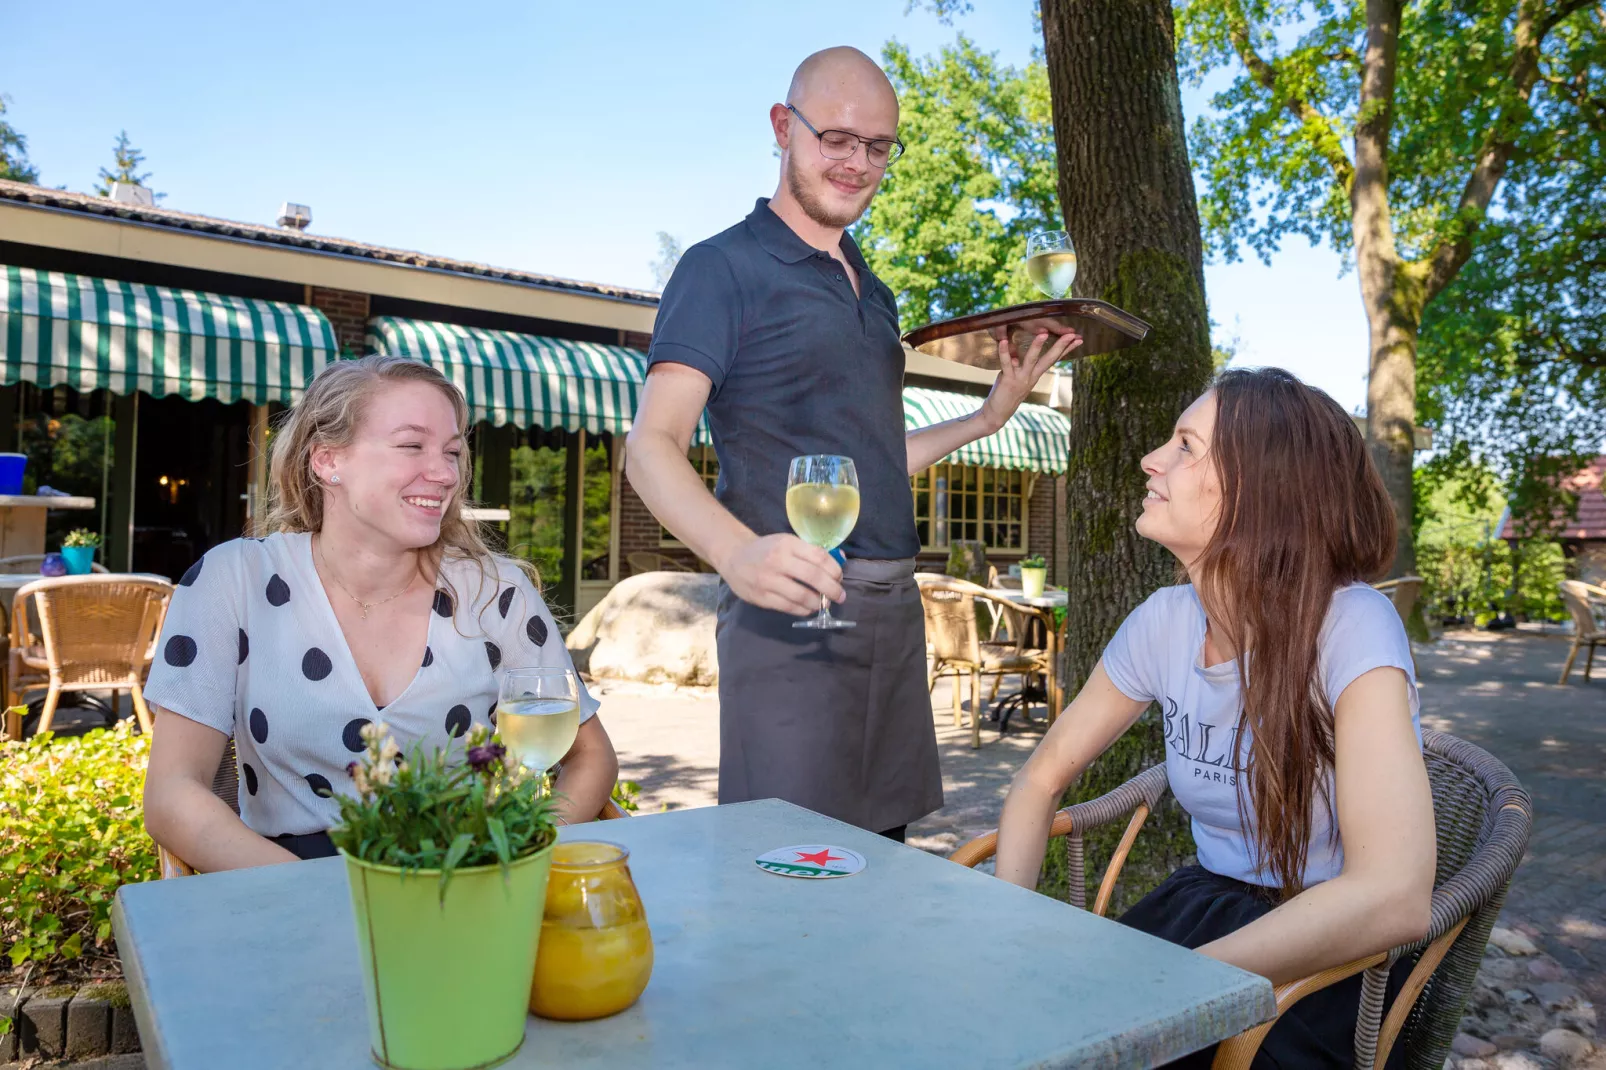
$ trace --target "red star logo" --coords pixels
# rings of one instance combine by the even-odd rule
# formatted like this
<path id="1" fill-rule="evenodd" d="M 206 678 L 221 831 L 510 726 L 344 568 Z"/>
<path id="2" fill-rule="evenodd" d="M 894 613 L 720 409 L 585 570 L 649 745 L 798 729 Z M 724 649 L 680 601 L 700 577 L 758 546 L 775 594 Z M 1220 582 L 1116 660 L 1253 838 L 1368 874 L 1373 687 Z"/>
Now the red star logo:
<path id="1" fill-rule="evenodd" d="M 829 853 L 829 847 L 813 853 L 798 852 L 798 861 L 806 861 L 826 869 L 828 862 L 844 860 L 841 856 L 834 856 Z"/>

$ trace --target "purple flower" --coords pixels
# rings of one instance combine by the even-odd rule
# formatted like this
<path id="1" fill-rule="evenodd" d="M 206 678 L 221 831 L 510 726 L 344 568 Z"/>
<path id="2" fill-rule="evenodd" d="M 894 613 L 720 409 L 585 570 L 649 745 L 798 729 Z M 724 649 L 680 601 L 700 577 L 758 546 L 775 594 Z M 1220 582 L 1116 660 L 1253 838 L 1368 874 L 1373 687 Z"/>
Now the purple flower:
<path id="1" fill-rule="evenodd" d="M 506 753 L 506 749 L 501 743 L 493 743 L 469 748 L 466 756 L 469 764 L 476 772 L 487 772 L 495 765 L 500 764 L 501 760 Z"/>

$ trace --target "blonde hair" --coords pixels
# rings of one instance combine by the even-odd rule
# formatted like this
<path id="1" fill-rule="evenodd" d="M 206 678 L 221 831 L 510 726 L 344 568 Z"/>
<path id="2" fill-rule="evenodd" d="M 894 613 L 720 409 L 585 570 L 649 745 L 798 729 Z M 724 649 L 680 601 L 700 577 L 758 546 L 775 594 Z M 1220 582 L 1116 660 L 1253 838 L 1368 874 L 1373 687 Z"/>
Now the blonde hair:
<path id="1" fill-rule="evenodd" d="M 395 383 L 425 383 L 438 389 L 452 404 L 458 433 L 466 437 L 457 460 L 458 480 L 450 499 L 443 504 L 440 535 L 436 542 L 423 549 L 421 562 L 440 579 L 443 558 L 472 560 L 479 566 L 482 584 L 497 575 L 496 559 L 507 556 L 495 553 L 487 543 L 478 522 L 462 517 L 473 470 L 466 438 L 469 422 L 469 409 L 461 391 L 432 366 L 396 355 L 371 355 L 359 359 L 334 361 L 316 375 L 301 400 L 284 414 L 278 424 L 269 452 L 270 475 L 266 522 L 267 531 L 289 533 L 318 533 L 324 522 L 324 487 L 312 470 L 312 454 L 318 447 L 345 447 L 352 442 L 368 401 L 383 386 Z M 533 567 L 521 559 L 509 559 L 529 575 L 540 589 Z"/>

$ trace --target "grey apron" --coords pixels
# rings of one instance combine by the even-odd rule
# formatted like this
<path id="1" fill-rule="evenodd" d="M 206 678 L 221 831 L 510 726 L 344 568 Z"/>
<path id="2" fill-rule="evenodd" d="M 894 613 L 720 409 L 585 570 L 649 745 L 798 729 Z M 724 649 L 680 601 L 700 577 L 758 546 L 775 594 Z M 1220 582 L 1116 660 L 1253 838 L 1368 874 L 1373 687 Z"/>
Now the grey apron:
<path id="1" fill-rule="evenodd" d="M 777 797 L 877 833 L 908 824 L 942 807 L 942 787 L 931 702 L 927 688 L 924 619 L 912 561 L 849 560 L 844 570 L 845 604 L 831 607 L 832 615 L 859 622 L 856 628 L 831 631 L 792 628 L 795 617 L 745 604 L 722 583 L 717 620 L 721 741 L 719 803 Z"/>

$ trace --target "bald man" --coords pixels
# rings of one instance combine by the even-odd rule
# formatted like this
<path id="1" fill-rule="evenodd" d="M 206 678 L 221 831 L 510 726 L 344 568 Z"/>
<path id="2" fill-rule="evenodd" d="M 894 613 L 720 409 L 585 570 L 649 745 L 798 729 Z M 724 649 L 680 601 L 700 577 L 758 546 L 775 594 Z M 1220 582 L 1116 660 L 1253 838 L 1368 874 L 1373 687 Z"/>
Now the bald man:
<path id="1" fill-rule="evenodd" d="M 1069 334 L 1047 347 L 1044 335 L 1021 357 L 1000 343 L 1001 372 L 981 410 L 968 417 L 905 434 L 901 391 L 904 365 L 894 294 L 873 275 L 846 229 L 863 214 L 904 146 L 897 140 L 898 100 L 884 72 L 864 53 L 842 46 L 810 55 L 796 71 L 785 102 L 768 109 L 781 156 L 778 188 L 737 225 L 686 250 L 664 291 L 649 355 L 650 373 L 627 445 L 627 477 L 664 527 L 716 568 L 722 578 L 717 625 L 721 730 L 720 803 L 777 797 L 902 841 L 907 824 L 941 807 L 942 788 L 926 673 L 923 614 L 913 575 L 919 549 L 909 477 L 1006 423 L 1041 375 L 1081 341 Z M 841 548 L 846 563 L 792 535 L 784 506 L 790 460 L 810 454 L 846 455 L 855 461 L 862 496 L 858 524 Z M 692 436 L 705 407 L 721 469 L 712 495 L 687 459 Z M 829 632 L 791 627 L 818 610 L 824 597 L 854 627 Z"/>

